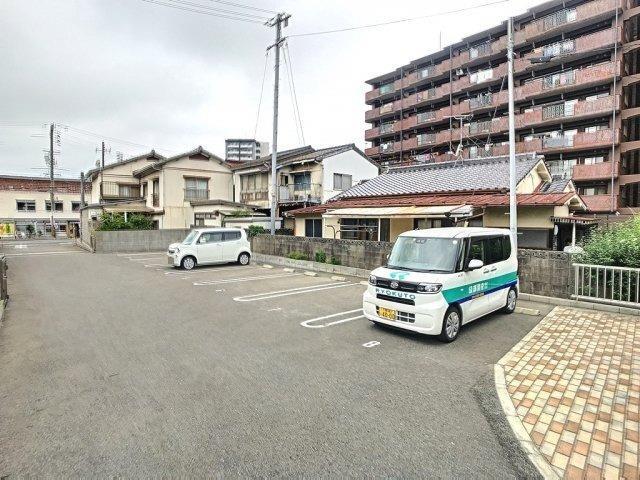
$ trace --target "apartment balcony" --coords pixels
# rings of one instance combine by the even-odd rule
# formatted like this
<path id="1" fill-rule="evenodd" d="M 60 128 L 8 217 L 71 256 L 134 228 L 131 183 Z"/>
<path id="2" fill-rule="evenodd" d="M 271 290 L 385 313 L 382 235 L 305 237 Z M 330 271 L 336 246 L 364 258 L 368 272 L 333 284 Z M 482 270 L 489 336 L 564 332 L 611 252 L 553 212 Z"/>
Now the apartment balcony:
<path id="1" fill-rule="evenodd" d="M 241 203 L 251 203 L 269 201 L 269 193 L 268 188 L 260 189 L 244 190 L 240 192 L 240 197 Z"/>
<path id="2" fill-rule="evenodd" d="M 462 52 L 458 56 L 454 56 L 451 61 L 453 69 L 460 68 L 465 66 L 472 65 L 477 62 L 485 61 L 493 56 L 506 52 L 507 46 L 507 36 L 504 36 L 499 39 L 476 46 Z"/>
<path id="3" fill-rule="evenodd" d="M 448 76 L 449 73 L 448 60 L 438 64 L 425 66 L 416 70 L 408 74 L 402 79 L 396 80 L 395 85 L 396 90 L 403 88 L 414 87 L 419 85 L 424 82 L 433 80 L 446 74 Z"/>
<path id="4" fill-rule="evenodd" d="M 589 212 L 597 213 L 600 212 L 608 212 L 612 211 L 612 196 L 609 194 L 603 194 L 601 195 L 581 195 L 581 198 L 585 204 Z M 618 203 L 618 197 L 614 194 L 613 199 L 614 211 L 617 207 Z"/>
<path id="5" fill-rule="evenodd" d="M 526 71 L 545 68 L 569 60 L 575 60 L 587 56 L 595 51 L 599 51 L 611 47 L 616 43 L 622 43 L 622 27 L 615 28 L 613 27 L 601 31 L 579 37 L 575 39 L 564 40 L 540 47 L 520 58 L 516 58 L 514 64 L 514 69 L 516 73 L 521 73 Z M 545 63 L 531 63 L 532 58 L 549 57 L 549 62 Z"/>
<path id="6" fill-rule="evenodd" d="M 383 98 L 394 94 L 396 90 L 394 86 L 394 82 L 390 82 L 378 88 L 376 88 L 365 93 L 365 103 L 371 103 L 375 100 Z"/>
<path id="7" fill-rule="evenodd" d="M 452 82 L 452 86 L 453 92 L 463 92 L 474 88 L 478 86 L 486 86 L 493 83 L 497 83 L 501 82 L 503 77 L 507 74 L 508 66 L 506 62 L 493 68 L 479 71 L 472 74 L 464 76 Z M 449 93 L 449 89 L 447 88 L 447 94 Z"/>
<path id="8" fill-rule="evenodd" d="M 365 131 L 365 140 L 369 141 L 380 136 L 392 134 L 400 130 L 400 123 L 398 122 L 389 123 L 381 124 L 380 126 L 369 129 Z"/>
<path id="9" fill-rule="evenodd" d="M 587 150 L 595 148 L 611 147 L 614 137 L 614 129 L 605 129 L 592 132 L 580 132 L 572 136 L 563 136 L 542 138 L 542 150 L 537 151 L 540 153 L 557 153 L 569 151 L 574 151 Z M 618 143 L 618 135 L 616 135 L 616 143 Z"/>
<path id="10" fill-rule="evenodd" d="M 278 198 L 279 203 L 321 203 L 322 199 L 322 188 L 321 184 L 306 183 L 302 184 L 279 185 L 278 190 L 279 195 Z"/>
<path id="11" fill-rule="evenodd" d="M 386 116 L 392 115 L 396 110 L 395 106 L 398 105 L 397 111 L 400 109 L 400 101 L 393 102 L 389 102 L 379 107 L 374 108 L 369 110 L 365 112 L 365 121 L 369 121 Z"/>
<path id="12" fill-rule="evenodd" d="M 577 182 L 584 181 L 600 180 L 605 179 L 610 179 L 613 171 L 613 177 L 618 177 L 618 162 L 601 162 L 603 163 L 591 164 L 578 164 L 573 167 L 572 175 L 571 179 Z"/>
<path id="13" fill-rule="evenodd" d="M 528 42 L 539 41 L 545 38 L 553 36 L 563 32 L 573 30 L 602 19 L 607 18 L 613 15 L 616 9 L 620 9 L 622 5 L 622 0 L 594 0 L 574 7 L 566 8 L 535 20 L 528 24 L 522 29 L 514 32 L 514 39 L 516 46 Z"/>
<path id="14" fill-rule="evenodd" d="M 205 200 L 209 199 L 209 190 L 205 189 L 185 188 L 184 191 L 184 201 L 201 200 Z"/>

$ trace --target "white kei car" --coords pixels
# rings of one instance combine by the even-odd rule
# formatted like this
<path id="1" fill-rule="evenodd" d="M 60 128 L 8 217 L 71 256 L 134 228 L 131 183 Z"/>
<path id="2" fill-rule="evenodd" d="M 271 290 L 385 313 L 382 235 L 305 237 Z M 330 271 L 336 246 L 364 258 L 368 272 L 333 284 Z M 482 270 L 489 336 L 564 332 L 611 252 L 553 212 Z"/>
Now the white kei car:
<path id="1" fill-rule="evenodd" d="M 240 228 L 199 228 L 192 230 L 182 242 L 169 245 L 167 253 L 169 265 L 189 270 L 193 269 L 196 265 L 236 262 L 241 265 L 249 264 L 251 254 L 250 243 L 244 230 Z"/>
<path id="2" fill-rule="evenodd" d="M 370 321 L 429 335 L 437 335 L 441 341 L 450 342 L 456 339 L 462 325 L 500 309 L 510 314 L 515 310 L 518 293 L 518 266 L 517 257 L 509 231 L 504 229 L 468 227 L 464 228 L 436 228 L 404 232 L 397 238 L 386 266 L 371 271 L 368 288 L 363 295 L 363 313 Z"/>

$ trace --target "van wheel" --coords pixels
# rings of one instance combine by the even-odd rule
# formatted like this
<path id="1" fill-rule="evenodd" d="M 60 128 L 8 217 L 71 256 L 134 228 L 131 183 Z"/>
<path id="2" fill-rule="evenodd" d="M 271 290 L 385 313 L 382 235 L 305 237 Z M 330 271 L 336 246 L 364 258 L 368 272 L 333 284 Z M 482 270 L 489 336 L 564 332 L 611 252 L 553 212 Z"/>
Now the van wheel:
<path id="1" fill-rule="evenodd" d="M 507 297 L 506 304 L 502 311 L 505 313 L 510 314 L 514 312 L 516 308 L 517 298 L 517 293 L 515 289 L 516 288 L 511 287 L 508 292 Z"/>
<path id="2" fill-rule="evenodd" d="M 250 260 L 250 256 L 248 253 L 244 252 L 240 254 L 238 258 L 237 263 L 244 266 L 248 265 Z"/>
<path id="3" fill-rule="evenodd" d="M 196 264 L 196 261 L 194 257 L 190 256 L 187 256 L 182 259 L 181 263 L 181 267 L 185 270 L 190 270 L 194 268 Z"/>
<path id="4" fill-rule="evenodd" d="M 454 341 L 458 336 L 461 326 L 461 314 L 459 308 L 452 306 L 446 310 L 443 320 L 441 334 L 437 337 L 440 341 L 448 343 Z"/>

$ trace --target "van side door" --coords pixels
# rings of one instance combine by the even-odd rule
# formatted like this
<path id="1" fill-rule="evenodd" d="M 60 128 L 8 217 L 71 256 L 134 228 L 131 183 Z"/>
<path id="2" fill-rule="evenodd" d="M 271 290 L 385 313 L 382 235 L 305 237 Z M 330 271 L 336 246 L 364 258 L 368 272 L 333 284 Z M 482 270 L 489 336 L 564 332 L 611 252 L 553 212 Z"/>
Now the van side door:
<path id="1" fill-rule="evenodd" d="M 222 261 L 227 262 L 232 262 L 237 260 L 239 255 L 239 250 L 241 235 L 240 231 L 223 231 L 222 246 Z"/>
<path id="2" fill-rule="evenodd" d="M 461 305 L 463 312 L 463 322 L 466 323 L 488 313 L 489 309 L 488 301 L 484 293 L 488 286 L 488 270 L 486 266 L 473 270 L 466 268 L 463 273 L 464 279 Z M 471 237 L 469 240 L 469 248 L 466 263 L 467 267 L 470 260 L 475 259 L 481 260 L 484 264 L 486 257 L 485 246 L 486 246 L 484 237 Z"/>
<path id="3" fill-rule="evenodd" d="M 489 269 L 489 288 L 486 294 L 490 310 L 493 311 L 505 306 L 507 293 L 510 286 L 516 281 L 517 273 L 513 268 L 512 262 L 510 261 L 511 253 L 511 241 L 508 235 L 494 236 L 486 239 L 485 256 L 487 259 L 487 266 Z"/>

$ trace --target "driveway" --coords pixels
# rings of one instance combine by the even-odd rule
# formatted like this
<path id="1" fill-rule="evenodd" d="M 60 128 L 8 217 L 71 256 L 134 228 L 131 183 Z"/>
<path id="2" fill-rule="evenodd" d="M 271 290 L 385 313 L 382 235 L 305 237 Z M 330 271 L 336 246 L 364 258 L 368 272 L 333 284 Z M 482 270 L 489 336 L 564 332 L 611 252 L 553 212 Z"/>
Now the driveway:
<path id="1" fill-rule="evenodd" d="M 371 325 L 361 317 L 361 295 L 365 288 L 357 279 L 336 280 L 257 265 L 210 267 L 187 273 L 168 268 L 163 254 L 91 255 L 68 245 L 30 245 L 25 249 L 3 248 L 9 257 L 11 298 L 0 333 L 0 476 L 208 476 L 321 477 L 345 476 L 459 478 L 526 478 L 536 474 L 513 443 L 494 397 L 492 366 L 541 320 L 536 316 L 495 314 L 464 328 L 458 340 L 452 344 Z"/>

